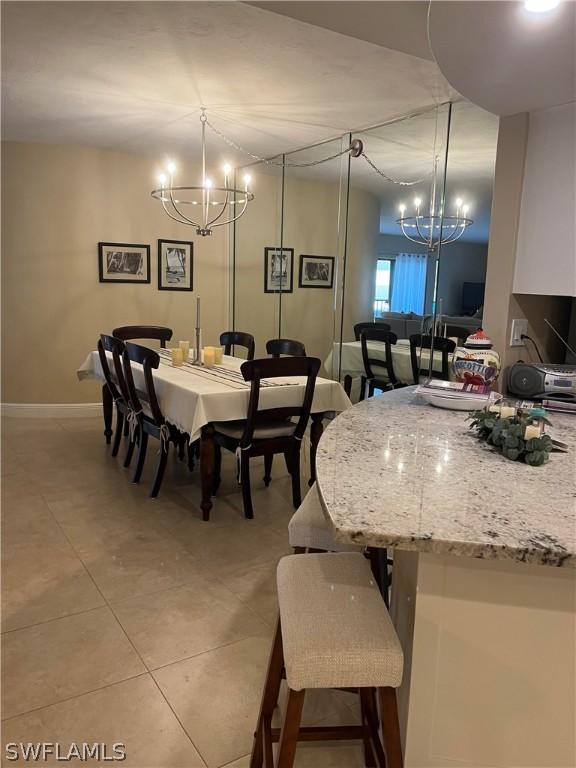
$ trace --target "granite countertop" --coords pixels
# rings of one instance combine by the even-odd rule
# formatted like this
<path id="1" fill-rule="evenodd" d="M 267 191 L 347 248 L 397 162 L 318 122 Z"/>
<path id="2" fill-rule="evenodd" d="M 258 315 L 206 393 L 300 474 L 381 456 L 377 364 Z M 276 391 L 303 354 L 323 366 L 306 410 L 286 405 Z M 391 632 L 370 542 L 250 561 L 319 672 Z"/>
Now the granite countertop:
<path id="1" fill-rule="evenodd" d="M 576 416 L 549 414 L 555 436 L 570 445 L 569 453 L 552 452 L 548 463 L 539 468 L 505 459 L 490 447 L 478 441 L 468 428 L 467 413 L 435 408 L 423 402 L 410 387 L 370 398 L 339 415 L 327 428 L 318 446 L 317 471 L 319 492 L 337 540 L 368 545 L 481 558 L 505 559 L 538 564 L 576 568 Z"/>

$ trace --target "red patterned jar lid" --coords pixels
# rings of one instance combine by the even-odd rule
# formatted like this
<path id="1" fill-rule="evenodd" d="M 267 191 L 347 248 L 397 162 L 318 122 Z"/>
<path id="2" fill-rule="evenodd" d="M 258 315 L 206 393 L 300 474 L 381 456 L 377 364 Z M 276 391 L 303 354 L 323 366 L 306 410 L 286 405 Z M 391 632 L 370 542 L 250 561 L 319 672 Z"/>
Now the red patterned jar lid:
<path id="1" fill-rule="evenodd" d="M 468 336 L 464 344 L 464 348 L 475 349 L 491 349 L 493 345 L 491 340 L 481 328 L 474 333 Z"/>

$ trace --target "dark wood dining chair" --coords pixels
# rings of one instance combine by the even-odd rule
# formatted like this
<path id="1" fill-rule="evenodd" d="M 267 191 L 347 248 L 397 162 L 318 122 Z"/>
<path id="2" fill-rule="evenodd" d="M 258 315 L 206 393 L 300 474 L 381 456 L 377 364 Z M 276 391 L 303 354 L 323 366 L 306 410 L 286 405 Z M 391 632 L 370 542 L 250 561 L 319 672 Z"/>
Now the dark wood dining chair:
<path id="1" fill-rule="evenodd" d="M 302 357 L 306 356 L 306 351 L 303 343 L 295 340 L 278 338 L 269 340 L 266 343 L 266 352 L 274 358 L 278 358 L 282 355 L 297 357 Z"/>
<path id="2" fill-rule="evenodd" d="M 361 379 L 361 386 L 360 401 L 365 398 L 366 385 L 368 385 L 368 396 L 372 397 L 376 388 L 386 392 L 400 385 L 394 371 L 392 352 L 392 347 L 397 341 L 397 336 L 393 332 L 374 328 L 367 328 L 362 331 L 360 338 L 364 368 L 364 374 Z M 369 346 L 368 342 L 378 342 L 383 355 L 376 356 L 376 352 L 373 346 Z M 375 372 L 375 368 L 386 370 L 386 379 L 381 373 Z"/>
<path id="3" fill-rule="evenodd" d="M 385 331 L 390 331 L 392 327 L 388 324 L 383 322 L 362 322 L 354 324 L 354 335 L 356 341 L 360 341 L 360 338 L 363 331 L 373 329 L 373 328 L 378 329 Z"/>
<path id="4" fill-rule="evenodd" d="M 112 333 L 113 336 L 122 340 L 122 341 L 141 340 L 147 339 L 158 340 L 161 348 L 165 348 L 167 341 L 171 340 L 173 334 L 173 330 L 167 327 L 159 326 L 136 325 L 132 326 L 123 326 L 115 328 Z"/>
<path id="5" fill-rule="evenodd" d="M 444 327 L 442 327 L 444 334 L 447 338 L 454 337 L 458 339 L 460 343 L 464 343 L 468 337 L 470 335 L 475 332 L 472 329 L 461 326 L 453 325 L 446 325 L 444 330 Z"/>
<path id="6" fill-rule="evenodd" d="M 157 497 L 162 483 L 168 456 L 169 443 L 179 444 L 180 434 L 176 428 L 166 422 L 159 405 L 155 389 L 152 371 L 158 368 L 160 361 L 160 357 L 156 351 L 130 342 L 126 342 L 123 357 L 123 366 L 133 417 L 137 419 L 139 446 L 138 459 L 132 480 L 135 484 L 140 480 L 144 465 L 147 449 L 148 437 L 152 436 L 160 441 L 160 448 L 155 477 L 150 494 L 153 498 Z M 146 401 L 142 400 L 141 394 L 136 388 L 133 375 L 132 363 L 140 364 L 143 369 L 144 384 Z"/>
<path id="7" fill-rule="evenodd" d="M 433 368 L 433 377 L 445 380 L 449 380 L 450 376 L 449 355 L 454 352 L 456 346 L 452 340 L 444 337 L 414 334 L 409 337 L 410 347 L 411 364 L 414 383 L 419 384 L 421 376 L 428 377 L 429 372 L 428 367 L 424 368 L 420 368 L 420 350 L 427 350 L 429 352 L 432 348 L 436 352 L 440 352 L 441 356 L 441 371 Z"/>
<path id="8" fill-rule="evenodd" d="M 251 334 L 237 331 L 228 331 L 220 334 L 220 346 L 224 346 L 224 355 L 230 355 L 232 351 L 232 347 L 238 346 L 246 348 L 247 352 L 247 360 L 251 360 L 254 359 L 255 351 L 255 342 L 254 338 Z"/>
<path id="9" fill-rule="evenodd" d="M 112 452 L 112 456 L 117 456 L 123 433 L 128 434 L 125 429 L 130 408 L 130 400 L 127 386 L 124 375 L 122 361 L 125 345 L 120 339 L 102 333 L 98 342 L 97 347 L 101 366 L 109 396 L 116 407 L 116 424 Z M 134 450 L 136 437 L 133 430 L 124 461 L 124 467 L 129 467 L 131 462 Z M 113 373 L 110 368 L 107 352 L 112 355 Z"/>
<path id="10" fill-rule="evenodd" d="M 317 375 L 321 364 L 319 359 L 310 357 L 262 358 L 244 362 L 240 368 L 245 381 L 251 382 L 250 394 L 246 419 L 241 421 L 221 422 L 214 424 L 216 453 L 214 477 L 214 492 L 218 490 L 221 467 L 221 449 L 224 448 L 239 455 L 240 475 L 245 517 L 253 519 L 253 510 L 250 483 L 250 458 L 263 455 L 270 468 L 272 456 L 283 453 L 292 482 L 292 496 L 294 508 L 298 508 L 301 503 L 300 470 L 300 453 L 301 445 L 310 416 Z M 307 377 L 301 404 L 263 409 L 259 407 L 263 380 L 291 376 Z"/>

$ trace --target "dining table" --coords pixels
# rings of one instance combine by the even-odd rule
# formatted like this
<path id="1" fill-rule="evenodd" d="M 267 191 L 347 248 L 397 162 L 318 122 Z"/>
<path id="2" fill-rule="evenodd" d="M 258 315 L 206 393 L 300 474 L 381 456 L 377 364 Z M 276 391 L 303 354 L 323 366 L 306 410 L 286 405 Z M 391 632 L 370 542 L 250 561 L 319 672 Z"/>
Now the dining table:
<path id="1" fill-rule="evenodd" d="M 337 371 L 339 366 L 342 379 L 346 382 L 345 387 L 349 388 L 351 380 L 364 376 L 365 372 L 360 341 L 335 342 L 332 350 L 324 362 L 324 366 L 327 371 Z M 392 362 L 397 380 L 403 384 L 413 384 L 414 380 L 411 366 L 410 343 L 408 339 L 398 339 L 395 345 L 391 346 Z M 377 359 L 385 356 L 385 347 L 381 342 L 373 341 L 367 341 L 367 347 L 371 358 Z M 422 349 L 420 358 L 421 368 L 429 366 L 430 353 L 427 349 Z M 433 370 L 439 373 L 441 372 L 441 352 L 435 351 L 433 361 Z M 373 366 L 374 372 L 380 377 L 387 380 L 387 370 Z M 452 355 L 449 355 L 449 365 L 452 360 Z"/>
<path id="2" fill-rule="evenodd" d="M 221 364 L 210 367 L 188 361 L 178 366 L 173 366 L 170 349 L 159 349 L 159 367 L 153 371 L 154 388 L 165 420 L 189 437 L 190 443 L 200 439 L 200 466 L 202 489 L 201 507 L 204 519 L 208 520 L 212 504 L 212 480 L 215 458 L 214 423 L 246 419 L 251 383 L 245 381 L 241 373 L 242 359 L 224 354 Z M 341 384 L 334 380 L 318 377 L 316 382 L 311 411 L 310 440 L 310 486 L 316 480 L 316 450 L 323 431 L 323 419 L 350 408 L 351 403 Z M 259 410 L 300 405 L 304 395 L 307 377 L 276 378 L 261 381 Z M 98 352 L 95 350 L 89 353 L 77 372 L 78 380 L 93 379 L 105 381 Z M 105 382 L 102 389 L 105 435 L 111 435 L 114 402 Z M 136 390 L 145 391 L 142 365 L 131 363 Z M 112 371 L 112 355 L 107 353 Z"/>

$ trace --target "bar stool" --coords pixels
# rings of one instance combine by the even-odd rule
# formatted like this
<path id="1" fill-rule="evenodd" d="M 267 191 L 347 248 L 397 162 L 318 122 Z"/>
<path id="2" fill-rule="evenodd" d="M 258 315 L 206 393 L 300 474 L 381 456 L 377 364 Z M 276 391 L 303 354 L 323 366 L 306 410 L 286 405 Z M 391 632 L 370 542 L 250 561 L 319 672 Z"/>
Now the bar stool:
<path id="1" fill-rule="evenodd" d="M 313 483 L 302 503 L 292 517 L 288 525 L 289 544 L 294 548 L 295 553 L 301 553 L 306 551 L 327 552 L 360 552 L 364 549 L 359 545 L 352 545 L 340 543 L 335 540 L 330 526 L 324 514 L 316 483 Z"/>
<path id="2" fill-rule="evenodd" d="M 403 654 L 398 638 L 374 580 L 367 560 L 360 553 L 326 553 L 286 556 L 279 562 L 277 575 L 280 615 L 271 652 L 249 768 L 293 768 L 298 741 L 363 739 L 366 766 L 385 768 L 402 768 L 403 762 L 395 690 L 401 684 L 403 669 Z M 300 723 L 306 690 L 312 688 L 353 688 L 359 690 L 363 725 L 301 727 Z M 271 722 L 284 674 L 289 689 L 282 729 L 272 729 Z M 274 763 L 272 745 L 279 741 L 277 756 Z M 376 689 L 380 702 L 380 716 L 375 699 Z M 384 745 L 378 735 L 381 723 Z"/>

